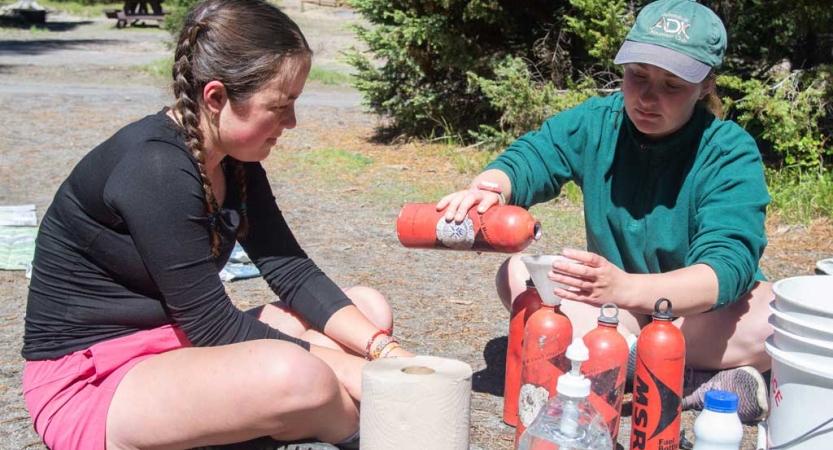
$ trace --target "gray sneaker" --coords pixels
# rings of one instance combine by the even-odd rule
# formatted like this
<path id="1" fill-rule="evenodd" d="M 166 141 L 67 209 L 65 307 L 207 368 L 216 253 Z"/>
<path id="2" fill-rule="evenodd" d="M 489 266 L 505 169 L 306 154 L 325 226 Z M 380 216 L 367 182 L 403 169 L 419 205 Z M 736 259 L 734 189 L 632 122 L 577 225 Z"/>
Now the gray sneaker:
<path id="1" fill-rule="evenodd" d="M 683 393 L 682 409 L 703 410 L 705 393 L 710 390 L 721 390 L 733 392 L 738 395 L 738 414 L 742 422 L 753 422 L 763 419 L 768 411 L 768 394 L 766 382 L 761 374 L 751 366 L 744 366 L 736 368 L 714 371 L 705 371 L 686 368 Z"/>
<path id="2" fill-rule="evenodd" d="M 278 447 L 278 450 L 339 450 L 338 447 L 328 443 L 318 442 L 310 442 L 306 443 L 298 443 L 288 444 L 284 446 Z"/>

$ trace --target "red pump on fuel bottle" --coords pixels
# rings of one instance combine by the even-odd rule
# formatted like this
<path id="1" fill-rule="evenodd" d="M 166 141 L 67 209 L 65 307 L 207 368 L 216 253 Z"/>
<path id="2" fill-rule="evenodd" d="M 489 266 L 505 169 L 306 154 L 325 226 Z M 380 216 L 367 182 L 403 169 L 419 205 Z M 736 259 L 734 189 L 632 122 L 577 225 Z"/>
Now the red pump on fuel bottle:
<path id="1" fill-rule="evenodd" d="M 636 362 L 633 385 L 633 405 L 630 450 L 652 450 L 662 448 L 674 449 L 679 447 L 682 397 L 685 361 L 685 341 L 681 330 L 673 324 L 672 303 L 667 299 L 659 299 L 655 304 L 652 322 L 642 329 L 637 339 Z M 663 302 L 667 306 L 662 309 Z"/>
<path id="2" fill-rule="evenodd" d="M 464 250 L 487 252 L 518 253 L 541 237 L 541 224 L 534 219 L 526 209 L 517 206 L 505 205 L 494 205 L 481 215 L 476 208 L 471 208 L 462 223 L 458 224 L 453 221 L 447 222 L 444 217 L 445 211 L 437 211 L 434 203 L 407 203 L 402 208 L 396 222 L 397 235 L 402 245 L 409 248 Z"/>
<path id="3" fill-rule="evenodd" d="M 588 399 L 593 406 L 603 417 L 610 431 L 612 442 L 616 442 L 618 433 L 622 402 L 624 395 L 628 363 L 629 349 L 626 339 L 617 330 L 618 322 L 618 307 L 613 303 L 606 303 L 601 306 L 597 327 L 586 334 L 583 339 L 589 351 L 589 360 L 583 363 L 581 367 L 581 373 L 591 380 L 592 391 Z M 612 315 L 606 315 L 605 310 L 612 311 Z"/>
<path id="4" fill-rule="evenodd" d="M 560 298 L 556 297 L 557 303 L 553 305 L 550 296 L 542 296 L 542 306 L 530 316 L 526 324 L 523 340 L 521 379 L 521 386 L 519 394 L 518 415 L 515 442 L 517 447 L 521 435 L 532 422 L 549 399 L 556 395 L 556 387 L 559 376 L 570 370 L 572 364 L 566 356 L 566 351 L 573 338 L 573 329 L 570 320 L 560 310 Z"/>
<path id="5" fill-rule="evenodd" d="M 517 426 L 518 420 L 518 403 L 521 380 L 524 329 L 529 317 L 541 307 L 542 301 L 538 292 L 531 279 L 526 282 L 527 289 L 512 302 L 511 308 L 505 374 L 503 421 L 510 426 Z"/>

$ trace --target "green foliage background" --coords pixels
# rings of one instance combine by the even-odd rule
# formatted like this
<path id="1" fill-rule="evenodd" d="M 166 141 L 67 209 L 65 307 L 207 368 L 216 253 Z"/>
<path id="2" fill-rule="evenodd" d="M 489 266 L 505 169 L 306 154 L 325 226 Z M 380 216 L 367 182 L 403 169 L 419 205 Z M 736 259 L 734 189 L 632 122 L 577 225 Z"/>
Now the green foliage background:
<path id="1" fill-rule="evenodd" d="M 604 95 L 618 88 L 622 72 L 612 62 L 637 12 L 648 0 L 599 0 L 351 0 L 351 4 L 373 25 L 355 29 L 369 51 L 352 50 L 346 57 L 357 72 L 355 83 L 370 110 L 392 118 L 395 133 L 420 137 L 443 135 L 487 144 L 483 148 L 499 148 L 526 131 L 537 128 L 544 118 L 581 102 L 591 95 Z M 704 0 L 726 23 L 730 43 L 718 83 L 728 118 L 735 120 L 755 136 L 770 168 L 798 167 L 801 174 L 812 170 L 824 176 L 830 169 L 833 152 L 830 136 L 833 125 L 831 70 L 833 66 L 833 12 L 826 0 Z"/>

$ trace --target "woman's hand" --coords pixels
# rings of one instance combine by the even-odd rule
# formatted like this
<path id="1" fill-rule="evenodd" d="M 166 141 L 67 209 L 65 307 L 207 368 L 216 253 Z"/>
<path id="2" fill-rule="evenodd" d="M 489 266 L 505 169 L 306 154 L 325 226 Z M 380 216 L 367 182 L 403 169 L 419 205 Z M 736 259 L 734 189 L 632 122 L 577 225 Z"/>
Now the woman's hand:
<path id="1" fill-rule="evenodd" d="M 569 286 L 568 290 L 558 287 L 554 287 L 554 293 L 564 299 L 577 301 L 599 307 L 608 302 L 612 302 L 624 309 L 635 305 L 630 305 L 626 302 L 634 297 L 627 291 L 630 286 L 629 280 L 630 275 L 599 255 L 591 252 L 573 249 L 564 249 L 561 255 L 579 262 L 575 263 L 557 259 L 553 264 L 553 271 L 548 273 L 548 279 Z"/>
<path id="2" fill-rule="evenodd" d="M 558 297 L 600 307 L 607 302 L 615 303 L 618 307 L 636 313 L 650 315 L 653 311 L 655 301 L 660 298 L 671 298 L 674 302 L 674 312 L 676 316 L 685 316 L 704 312 L 714 307 L 718 294 L 718 284 L 717 275 L 711 267 L 705 264 L 699 264 L 659 274 L 631 274 L 622 270 L 598 254 L 574 249 L 565 249 L 561 255 L 579 262 L 557 261 L 553 262 L 553 271 L 548 273 L 548 279 L 566 285 L 567 289 L 555 287 L 553 291 Z"/>
<path id="3" fill-rule="evenodd" d="M 468 212 L 473 206 L 477 204 L 479 213 L 484 213 L 489 207 L 500 203 L 500 197 L 497 193 L 488 191 L 473 189 L 467 189 L 450 194 L 444 197 L 437 203 L 436 207 L 437 211 L 441 211 L 445 208 L 445 220 L 460 223 L 464 220 Z"/>
<path id="4" fill-rule="evenodd" d="M 445 220 L 460 223 L 464 220 L 468 212 L 474 205 L 478 205 L 477 211 L 482 214 L 486 212 L 491 206 L 500 204 L 502 198 L 500 192 L 508 199 L 511 194 L 511 184 L 507 175 L 499 170 L 492 169 L 482 173 L 475 178 L 468 189 L 455 192 L 444 197 L 436 204 L 437 211 L 445 210 Z M 488 189 L 477 187 L 486 185 Z"/>

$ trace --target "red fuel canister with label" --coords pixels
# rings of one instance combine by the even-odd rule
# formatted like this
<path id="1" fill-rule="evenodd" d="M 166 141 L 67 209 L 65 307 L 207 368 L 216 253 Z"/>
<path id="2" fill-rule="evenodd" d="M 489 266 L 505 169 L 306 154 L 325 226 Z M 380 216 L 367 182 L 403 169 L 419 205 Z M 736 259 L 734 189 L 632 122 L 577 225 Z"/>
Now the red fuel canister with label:
<path id="1" fill-rule="evenodd" d="M 589 352 L 589 360 L 584 362 L 581 366 L 581 371 L 591 382 L 591 393 L 588 400 L 604 418 L 611 433 L 611 442 L 616 442 L 618 433 L 622 402 L 624 395 L 629 353 L 629 349 L 626 339 L 618 331 L 618 307 L 613 303 L 606 303 L 601 307 L 597 327 L 586 334 L 583 338 Z M 612 315 L 606 315 L 605 310 L 613 311 Z"/>
<path id="2" fill-rule="evenodd" d="M 504 403 L 503 421 L 510 426 L 517 426 L 518 420 L 518 402 L 521 383 L 521 375 L 524 329 L 529 317 L 541 307 L 542 302 L 541 297 L 531 280 L 527 280 L 527 289 L 519 295 L 512 303 L 511 309 L 505 372 Z"/>
<path id="3" fill-rule="evenodd" d="M 561 312 L 559 305 L 550 305 L 543 303 L 540 308 L 529 317 L 524 331 L 521 379 L 518 407 L 518 421 L 516 430 L 515 445 L 519 444 L 519 438 L 531 423 L 548 400 L 556 395 L 556 387 L 559 376 L 570 370 L 571 362 L 566 356 L 566 351 L 573 338 L 573 328 L 569 318 Z"/>
<path id="4" fill-rule="evenodd" d="M 685 341 L 681 330 L 674 325 L 671 302 L 667 299 L 661 299 L 656 302 L 652 322 L 642 329 L 637 340 L 635 373 L 634 372 L 630 446 L 631 450 L 679 449 L 682 397 L 685 361 Z M 661 309 L 664 302 L 667 307 Z"/>
<path id="5" fill-rule="evenodd" d="M 397 219 L 396 226 L 398 238 L 402 245 L 409 248 L 467 250 L 482 252 L 492 252 L 515 253 L 520 252 L 541 237 L 541 224 L 534 219 L 528 211 L 521 207 L 509 205 L 494 205 L 481 215 L 475 207 L 470 209 L 465 219 L 459 224 L 453 221 L 447 222 L 444 217 L 445 211 L 437 211 L 435 203 L 408 203 L 403 206 Z"/>

